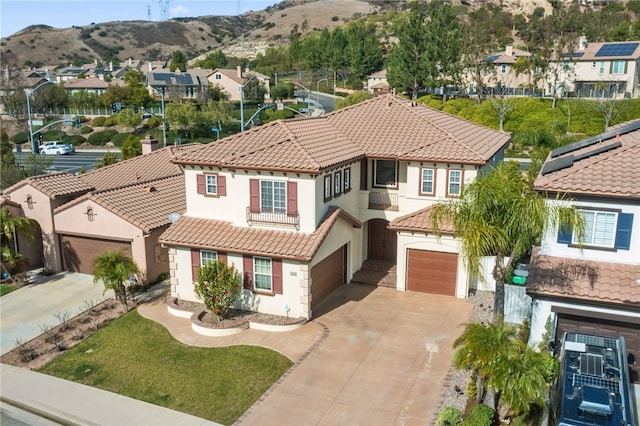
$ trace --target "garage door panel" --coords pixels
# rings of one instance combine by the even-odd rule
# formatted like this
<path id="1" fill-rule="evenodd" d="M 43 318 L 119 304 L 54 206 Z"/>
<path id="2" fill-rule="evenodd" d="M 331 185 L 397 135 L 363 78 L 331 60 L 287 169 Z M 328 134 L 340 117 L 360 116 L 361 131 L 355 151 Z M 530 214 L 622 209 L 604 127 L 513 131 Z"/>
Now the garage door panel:
<path id="1" fill-rule="evenodd" d="M 119 249 L 131 257 L 131 244 L 128 242 L 102 239 L 67 235 L 62 237 L 63 260 L 65 269 L 72 272 L 77 272 L 89 274 L 93 274 L 93 259 L 97 256 L 101 255 L 107 250 L 114 251 Z"/>
<path id="2" fill-rule="evenodd" d="M 343 246 L 314 266 L 312 267 L 311 274 L 312 283 L 311 290 L 312 299 L 311 304 L 312 308 L 318 304 L 341 285 L 345 283 L 345 276 L 346 266 L 345 262 L 346 246 Z"/>
<path id="3" fill-rule="evenodd" d="M 587 334 L 599 335 L 605 337 L 617 338 L 621 334 L 625 339 L 626 345 L 628 353 L 635 357 L 635 365 L 629 365 L 631 382 L 640 383 L 640 324 L 634 324 L 624 321 L 617 321 L 610 319 L 604 319 L 595 317 L 598 313 L 586 313 L 595 316 L 593 317 L 564 314 L 559 313 L 558 316 L 556 330 L 556 341 L 559 342 L 565 332 L 575 332 Z"/>
<path id="4" fill-rule="evenodd" d="M 407 253 L 407 290 L 447 295 L 455 295 L 455 291 L 457 278 L 457 271 L 458 255 L 455 253 L 446 253 L 423 250 L 409 249 Z"/>

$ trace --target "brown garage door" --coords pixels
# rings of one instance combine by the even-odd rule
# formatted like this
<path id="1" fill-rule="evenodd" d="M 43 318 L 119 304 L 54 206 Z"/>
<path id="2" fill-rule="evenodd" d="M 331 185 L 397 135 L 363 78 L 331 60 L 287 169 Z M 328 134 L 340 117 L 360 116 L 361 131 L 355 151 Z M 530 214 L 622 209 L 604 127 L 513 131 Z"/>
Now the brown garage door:
<path id="1" fill-rule="evenodd" d="M 312 308 L 319 303 L 346 281 L 346 247 L 345 245 L 311 268 L 311 280 L 312 278 L 311 291 L 312 299 L 311 304 Z"/>
<path id="2" fill-rule="evenodd" d="M 121 248 L 126 254 L 131 255 L 131 246 L 130 242 L 100 239 L 66 235 L 62 237 L 63 259 L 65 269 L 69 271 L 91 274 L 93 273 L 93 260 L 96 256 L 101 255 L 107 250 L 113 251 Z"/>
<path id="3" fill-rule="evenodd" d="M 627 320 L 624 316 L 619 320 L 611 318 L 598 318 L 598 313 L 595 312 L 585 313 L 593 316 L 582 316 L 559 313 L 557 318 L 556 339 L 559 342 L 565 332 L 577 332 L 587 334 L 599 335 L 605 337 L 617 338 L 620 335 L 624 336 L 628 353 L 632 355 L 630 361 L 635 359 L 635 364 L 629 363 L 630 373 L 630 379 L 635 383 L 640 383 L 640 323 L 631 323 L 632 319 Z"/>
<path id="4" fill-rule="evenodd" d="M 457 253 L 447 253 L 412 249 L 408 249 L 407 256 L 407 290 L 447 295 L 455 295 L 457 271 L 458 257 Z"/>

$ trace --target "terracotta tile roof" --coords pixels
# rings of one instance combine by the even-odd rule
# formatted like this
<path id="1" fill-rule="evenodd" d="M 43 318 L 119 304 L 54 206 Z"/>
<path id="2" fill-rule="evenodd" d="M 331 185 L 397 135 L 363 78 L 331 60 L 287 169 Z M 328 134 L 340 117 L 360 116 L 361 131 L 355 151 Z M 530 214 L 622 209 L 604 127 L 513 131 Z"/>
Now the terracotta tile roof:
<path id="1" fill-rule="evenodd" d="M 64 89 L 83 89 L 87 88 L 94 89 L 105 89 L 109 87 L 110 83 L 95 77 L 89 77 L 91 78 L 77 79 L 69 80 L 64 82 Z"/>
<path id="2" fill-rule="evenodd" d="M 563 151 L 555 151 L 550 154 L 534 183 L 535 188 L 540 191 L 563 192 L 574 194 L 592 194 L 636 199 L 640 197 L 640 120 L 626 123 L 613 127 L 610 131 L 563 148 L 569 151 L 573 145 L 575 150 L 554 156 L 554 154 Z M 586 147 L 580 148 L 585 142 L 596 141 Z M 565 166 L 554 170 L 554 165 Z M 621 132 L 617 137 L 616 132 Z"/>
<path id="3" fill-rule="evenodd" d="M 539 255 L 536 247 L 531 261 L 527 283 L 527 291 L 533 295 L 542 295 L 560 297 L 568 297 L 587 301 L 602 302 L 624 305 L 635 305 L 636 310 L 640 305 L 640 265 L 588 261 Z"/>
<path id="4" fill-rule="evenodd" d="M 54 214 L 86 201 L 90 200 L 101 206 L 141 229 L 147 233 L 155 229 L 169 224 L 169 214 L 174 213 L 182 214 L 186 209 L 186 200 L 184 178 L 183 174 L 172 176 L 125 186 L 92 192 L 63 205 L 54 210 Z"/>
<path id="5" fill-rule="evenodd" d="M 312 233 L 305 233 L 294 231 L 234 226 L 231 222 L 182 216 L 162 234 L 159 241 L 165 245 L 206 249 L 227 252 L 266 256 L 270 257 L 290 259 L 309 262 L 313 257 L 336 221 L 341 217 L 359 228 L 361 223 L 341 209 L 331 206 L 316 230 Z"/>
<path id="6" fill-rule="evenodd" d="M 22 207 L 21 206 L 19 203 L 15 202 L 8 198 L 4 196 L 0 195 L 0 207 L 10 206 L 18 208 Z"/>
<path id="7" fill-rule="evenodd" d="M 348 138 L 360 146 L 368 157 L 394 158 L 410 161 L 435 161 L 480 164 L 484 164 L 511 139 L 507 133 L 499 132 L 423 105 L 413 103 L 408 100 L 388 94 L 327 114 L 326 119 Z"/>
<path id="8" fill-rule="evenodd" d="M 186 145 L 169 146 L 157 150 L 150 153 L 123 161 L 79 175 L 78 177 L 87 184 L 93 186 L 97 190 L 101 190 L 124 186 L 133 183 L 147 181 L 169 176 L 173 176 L 182 172 L 182 168 L 177 164 L 172 163 L 171 160 L 183 152 L 199 148 L 201 144 L 190 144 Z"/>
<path id="9" fill-rule="evenodd" d="M 431 222 L 431 215 L 433 206 L 427 207 L 397 218 L 391 221 L 388 228 L 395 231 L 402 231 L 426 233 L 433 233 L 434 231 Z M 451 222 L 446 222 L 442 224 L 440 231 L 443 234 L 453 235 L 455 231 Z"/>
<path id="10" fill-rule="evenodd" d="M 304 119 L 280 120 L 256 127 L 248 131 L 230 136 L 217 142 L 208 144 L 202 148 L 185 153 L 174 161 L 179 164 L 191 164 L 217 166 L 231 168 L 261 169 L 308 172 L 318 172 L 348 162 L 356 160 L 364 156 L 364 152 L 337 131 L 322 117 Z"/>
<path id="11" fill-rule="evenodd" d="M 91 191 L 94 187 L 91 184 L 68 172 L 60 172 L 29 177 L 4 190 L 3 194 L 10 194 L 17 189 L 26 185 L 30 185 L 35 189 L 41 192 L 52 199 L 56 199 L 57 197 L 81 194 Z"/>

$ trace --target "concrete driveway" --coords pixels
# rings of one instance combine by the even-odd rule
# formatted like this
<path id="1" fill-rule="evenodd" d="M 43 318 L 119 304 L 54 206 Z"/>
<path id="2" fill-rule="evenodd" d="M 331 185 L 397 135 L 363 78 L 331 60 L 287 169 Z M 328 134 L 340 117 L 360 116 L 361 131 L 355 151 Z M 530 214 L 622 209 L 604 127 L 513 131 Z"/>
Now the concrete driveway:
<path id="1" fill-rule="evenodd" d="M 104 286 L 101 282 L 93 284 L 93 275 L 64 272 L 47 277 L 41 276 L 35 276 L 35 282 L 6 295 L 0 297 L 0 353 L 3 354 L 13 349 L 17 339 L 29 340 L 41 334 L 40 325 L 47 324 L 52 326 L 59 325 L 59 320 L 53 315 L 68 311 L 72 317 L 78 314 L 87 300 L 102 300 L 113 295 L 111 291 L 103 295 Z"/>
<path id="2" fill-rule="evenodd" d="M 433 423 L 440 403 L 440 397 L 452 359 L 452 344 L 462 331 L 459 325 L 468 321 L 473 306 L 467 301 L 449 297 L 350 284 L 344 285 L 320 305 L 314 321 L 322 325 L 326 333 L 304 359 L 298 361 L 293 368 L 239 419 L 241 425 L 285 425 L 424 425 Z"/>

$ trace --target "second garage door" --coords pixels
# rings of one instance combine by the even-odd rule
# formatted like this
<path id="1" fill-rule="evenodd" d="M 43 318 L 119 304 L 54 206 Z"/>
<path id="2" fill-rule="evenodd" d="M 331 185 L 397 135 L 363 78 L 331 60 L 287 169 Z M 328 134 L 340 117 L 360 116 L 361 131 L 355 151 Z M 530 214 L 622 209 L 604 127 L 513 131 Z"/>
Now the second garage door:
<path id="1" fill-rule="evenodd" d="M 407 250 L 407 290 L 446 295 L 455 295 L 457 274 L 458 256 L 456 253 L 447 253 L 413 249 Z"/>
<path id="2" fill-rule="evenodd" d="M 311 277 L 312 281 L 311 288 L 311 293 L 312 299 L 311 304 L 312 308 L 319 303 L 346 281 L 346 245 L 345 245 L 311 268 Z"/>
<path id="3" fill-rule="evenodd" d="M 120 249 L 131 257 L 131 246 L 130 242 L 92 238 L 64 235 L 62 238 L 63 258 L 65 270 L 89 274 L 93 274 L 93 259 L 97 256 L 102 255 L 107 250 L 113 251 Z"/>

